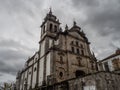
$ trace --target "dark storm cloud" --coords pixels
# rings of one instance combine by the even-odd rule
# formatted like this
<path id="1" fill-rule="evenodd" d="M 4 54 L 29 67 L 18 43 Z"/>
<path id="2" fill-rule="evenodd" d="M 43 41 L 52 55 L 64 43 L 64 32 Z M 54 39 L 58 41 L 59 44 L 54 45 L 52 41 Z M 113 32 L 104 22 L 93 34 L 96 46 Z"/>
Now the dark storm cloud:
<path id="1" fill-rule="evenodd" d="M 11 62 L 8 63 L 7 61 L 7 63 L 2 61 L 0 61 L 1 65 L 0 63 L 0 72 L 3 73 L 8 73 L 14 75 L 16 75 L 16 72 L 21 68 L 20 64 L 16 64 L 12 65 L 8 64 Z M 1 75 L 2 75 L 2 74 L 1 73 Z"/>
<path id="2" fill-rule="evenodd" d="M 120 1 L 118 0 L 50 0 L 3 0 L 1 1 L 0 2 L 0 34 L 1 32 L 0 39 L 0 73 L 2 76 L 0 77 L 3 81 L 6 79 L 2 79 L 6 76 L 9 76 L 13 78 L 15 77 L 15 73 L 20 69 L 22 68 L 26 60 L 26 57 L 32 56 L 35 51 L 39 49 L 37 49 L 39 38 L 40 33 L 40 29 L 39 27 L 48 10 L 50 6 L 53 8 L 53 14 L 55 14 L 58 18 L 62 24 L 61 26 L 64 27 L 66 23 L 67 24 L 69 25 L 69 29 L 71 27 L 74 17 L 77 22 L 77 24 L 81 26 L 86 34 L 88 38 L 91 43 L 92 49 L 95 53 L 97 56 L 97 58 L 103 58 L 110 54 L 111 52 L 113 53 L 116 48 L 120 47 L 120 17 Z M 8 79 L 7 77 L 6 80 Z"/>
<path id="3" fill-rule="evenodd" d="M 8 73 L 14 75 L 16 75 L 16 72 L 23 67 L 23 63 L 21 63 L 27 61 L 25 60 L 30 54 L 31 51 L 32 53 L 32 49 L 30 49 L 27 47 L 23 45 L 20 44 L 22 43 L 12 40 L 4 40 L 4 39 L 0 41 L 0 47 L 1 45 L 0 50 L 0 72 L 4 73 Z"/>
<path id="4" fill-rule="evenodd" d="M 5 49 L 0 51 L 0 56 L 3 56 L 0 58 L 4 60 L 5 58 L 6 60 L 13 59 L 13 58 L 16 59 L 20 58 L 22 58 L 20 59 L 25 58 L 26 54 L 27 53 L 22 52 L 24 53 L 18 52 L 20 51 L 9 50 L 9 48 L 6 48 L 6 51 Z"/>
<path id="5" fill-rule="evenodd" d="M 13 40 L 1 40 L 0 43 L 1 48 L 0 46 L 1 51 L 0 49 L 0 55 L 1 57 L 0 58 L 4 60 L 12 59 L 15 58 L 13 59 L 21 58 L 21 59 L 28 55 L 25 51 L 28 51 L 29 53 L 30 49 L 29 48 L 24 46 L 19 43 L 21 42 L 17 42 Z M 24 50 L 23 52 L 19 52 L 23 50 Z"/>
<path id="6" fill-rule="evenodd" d="M 0 75 L 1 76 L 2 76 L 1 72 Z"/>
<path id="7" fill-rule="evenodd" d="M 15 78 L 17 71 L 23 68 L 24 64 L 28 57 L 32 55 L 36 49 L 38 44 L 38 40 L 39 40 L 38 36 L 40 21 L 41 14 L 40 9 L 42 9 L 42 6 L 44 2 L 36 0 L 2 0 L 4 1 L 0 1 L 0 34 L 1 32 L 0 39 L 0 76 L 0 82 L 9 80 L 13 80 L 13 78 Z M 5 78 L 7 77 L 11 76 L 10 77 L 12 78 Z M 35 38 L 37 37 L 38 39 Z M 37 44 L 34 44 L 35 43 Z"/>
<path id="8" fill-rule="evenodd" d="M 32 1 L 26 0 L 3 0 L 1 4 L 0 2 L 0 6 L 3 11 L 4 9 L 4 12 L 8 12 L 9 14 L 13 14 L 18 13 L 16 14 L 24 13 L 29 15 L 34 16 L 35 13 L 33 12 L 37 10 L 34 9 L 37 9 L 41 7 L 42 6 L 42 2 L 41 2 L 37 0 L 30 0 Z"/>
<path id="9" fill-rule="evenodd" d="M 38 19 L 38 17 L 40 18 L 41 17 L 40 10 L 38 9 L 42 8 L 43 3 L 39 0 L 40 1 L 36 0 L 2 0 L 4 1 L 0 1 L 0 34 L 1 32 L 0 39 L 0 72 L 2 76 L 0 78 L 0 83 L 2 78 L 3 81 L 8 79 L 4 76 L 16 77 L 15 76 L 18 70 L 20 70 L 24 65 L 24 64 L 28 57 L 32 55 L 36 49 L 37 47 L 38 41 L 36 38 L 36 44 L 34 44 L 35 40 L 34 40 L 37 36 L 38 33 L 34 33 L 39 31 L 38 28 L 40 23 L 40 19 Z M 11 79 L 13 79 L 12 77 Z M 11 74 L 13 75 L 10 75 Z"/>
<path id="10" fill-rule="evenodd" d="M 95 30 L 99 32 L 97 33 L 99 33 L 103 36 L 105 36 L 109 34 L 117 33 L 118 31 L 120 34 L 120 24 L 119 26 L 120 20 L 120 1 L 118 0 L 108 1 L 110 0 L 101 0 L 103 1 L 99 0 L 72 0 L 73 2 L 74 7 L 77 9 L 79 9 L 79 8 L 84 10 L 85 14 L 87 17 L 86 21 L 83 21 L 88 24 L 89 24 L 95 28 L 97 29 Z"/>
<path id="11" fill-rule="evenodd" d="M 79 12 L 83 11 L 84 14 L 86 18 L 83 22 L 78 22 L 83 24 L 85 27 L 87 33 L 89 33 L 88 36 L 92 44 L 92 48 L 96 48 L 95 47 L 97 48 L 93 50 L 99 55 L 97 55 L 100 59 L 101 57 L 103 58 L 107 56 L 109 54 L 102 54 L 106 52 L 107 53 L 112 52 L 112 54 L 114 50 L 120 47 L 120 16 L 120 1 L 118 0 L 87 0 L 72 0 L 72 4 L 73 6 L 77 11 L 80 10 Z M 91 35 L 92 33 L 92 37 Z M 99 38 L 96 38 L 97 37 Z"/>
<path id="12" fill-rule="evenodd" d="M 72 0 L 74 7 L 80 8 L 81 6 L 81 8 L 94 7 L 95 5 L 95 7 L 99 5 L 99 0 Z"/>

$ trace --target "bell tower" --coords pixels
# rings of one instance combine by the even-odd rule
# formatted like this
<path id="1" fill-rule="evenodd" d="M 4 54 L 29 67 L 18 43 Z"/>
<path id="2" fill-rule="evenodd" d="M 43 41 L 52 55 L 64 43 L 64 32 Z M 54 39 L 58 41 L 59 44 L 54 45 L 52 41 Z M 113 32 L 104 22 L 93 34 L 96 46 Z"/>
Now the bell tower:
<path id="1" fill-rule="evenodd" d="M 54 69 L 53 65 L 54 67 L 53 62 L 54 62 L 53 59 L 54 52 L 51 48 L 54 46 L 57 41 L 56 38 L 59 32 L 60 32 L 59 25 L 60 25 L 59 21 L 56 16 L 52 14 L 52 10 L 50 9 L 49 13 L 48 13 L 44 19 L 44 20 L 41 26 L 41 33 L 40 40 L 39 45 L 40 43 L 39 48 L 39 59 L 40 57 L 39 64 L 39 81 L 40 85 L 42 85 L 46 83 L 47 77 L 51 75 L 51 73 L 52 75 L 54 70 L 53 67 Z"/>
<path id="2" fill-rule="evenodd" d="M 43 37 L 47 35 L 48 36 L 52 36 L 52 37 L 56 35 L 59 31 L 59 24 L 60 26 L 59 18 L 58 20 L 56 16 L 52 14 L 52 12 L 51 7 L 49 12 L 44 19 L 44 20 L 41 26 L 41 39 L 45 38 Z"/>

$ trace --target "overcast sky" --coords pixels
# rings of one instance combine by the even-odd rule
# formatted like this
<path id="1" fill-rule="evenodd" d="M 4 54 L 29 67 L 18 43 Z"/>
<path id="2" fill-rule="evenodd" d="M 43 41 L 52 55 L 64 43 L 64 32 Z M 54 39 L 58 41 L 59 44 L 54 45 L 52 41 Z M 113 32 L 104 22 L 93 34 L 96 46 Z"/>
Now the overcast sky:
<path id="1" fill-rule="evenodd" d="M 120 0 L 0 0 L 0 82 L 13 81 L 15 80 L 16 72 L 23 67 L 26 60 L 35 53 L 38 49 L 38 43 L 40 39 L 40 26 L 46 14 L 49 10 L 49 7 L 52 7 L 53 14 L 57 16 L 60 20 L 61 24 L 61 26 L 64 30 L 65 24 L 68 24 L 69 28 L 71 28 L 73 23 L 73 20 L 76 20 L 77 24 L 81 27 L 86 34 L 88 38 L 91 43 L 91 50 L 95 52 L 96 58 L 101 59 L 109 55 L 114 52 L 117 48 L 120 48 Z"/>

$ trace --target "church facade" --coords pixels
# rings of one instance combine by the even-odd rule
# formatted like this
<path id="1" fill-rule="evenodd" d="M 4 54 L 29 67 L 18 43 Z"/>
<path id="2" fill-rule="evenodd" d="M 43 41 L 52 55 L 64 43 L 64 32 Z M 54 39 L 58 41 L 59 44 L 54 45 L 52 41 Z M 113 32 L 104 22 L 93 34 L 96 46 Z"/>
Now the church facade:
<path id="1" fill-rule="evenodd" d="M 41 29 L 39 45 L 39 50 L 30 58 L 26 61 L 24 69 L 19 72 L 18 73 L 16 80 L 16 86 L 17 90 L 30 90 L 34 89 L 43 90 L 89 90 L 88 88 L 92 88 L 90 90 L 116 90 L 114 89 L 96 89 L 96 79 L 91 78 L 92 76 L 95 77 L 99 77 L 102 73 L 105 77 L 107 74 L 103 72 L 97 74 L 98 71 L 97 66 L 97 61 L 94 55 L 94 54 L 91 53 L 90 48 L 90 43 L 87 38 L 85 34 L 82 30 L 81 27 L 77 26 L 76 22 L 74 20 L 73 26 L 69 29 L 67 25 L 66 26 L 64 31 L 60 27 L 60 23 L 58 18 L 54 15 L 53 14 L 51 10 L 49 12 L 44 19 L 43 23 L 41 25 Z M 89 80 L 90 84 L 87 85 L 91 87 L 82 87 L 88 84 L 87 83 L 86 80 Z M 113 77 L 116 76 L 118 79 L 118 75 L 114 74 Z M 110 77 L 110 75 L 108 72 L 108 77 Z"/>

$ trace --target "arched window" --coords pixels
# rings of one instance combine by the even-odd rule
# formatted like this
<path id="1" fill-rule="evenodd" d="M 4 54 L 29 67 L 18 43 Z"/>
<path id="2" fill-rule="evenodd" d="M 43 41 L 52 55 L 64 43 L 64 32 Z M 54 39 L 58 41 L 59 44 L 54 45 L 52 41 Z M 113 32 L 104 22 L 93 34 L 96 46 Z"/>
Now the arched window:
<path id="1" fill-rule="evenodd" d="M 71 44 L 73 45 L 74 43 L 72 40 Z"/>
<path id="2" fill-rule="evenodd" d="M 80 45 L 82 49 L 83 47 L 82 43 L 81 45 Z"/>
<path id="3" fill-rule="evenodd" d="M 74 47 L 71 47 L 73 54 L 74 52 Z"/>
<path id="4" fill-rule="evenodd" d="M 54 28 L 54 32 L 57 32 L 57 26 L 55 24 Z"/>
<path id="5" fill-rule="evenodd" d="M 75 50 L 77 50 L 77 54 L 80 54 L 80 52 L 78 48 Z"/>
<path id="6" fill-rule="evenodd" d="M 79 46 L 78 41 L 76 41 L 76 45 Z"/>
<path id="7" fill-rule="evenodd" d="M 34 73 L 36 70 L 36 66 L 34 69 Z"/>
<path id="8" fill-rule="evenodd" d="M 78 59 L 78 65 L 81 66 L 82 66 L 81 62 L 82 61 Z"/>
<path id="9" fill-rule="evenodd" d="M 63 72 L 60 72 L 59 75 L 62 79 L 63 76 Z"/>
<path id="10" fill-rule="evenodd" d="M 82 50 L 81 49 L 81 54 L 84 55 L 84 51 Z"/>
<path id="11" fill-rule="evenodd" d="M 50 26 L 50 32 L 52 32 L 53 25 L 51 23 Z"/>

